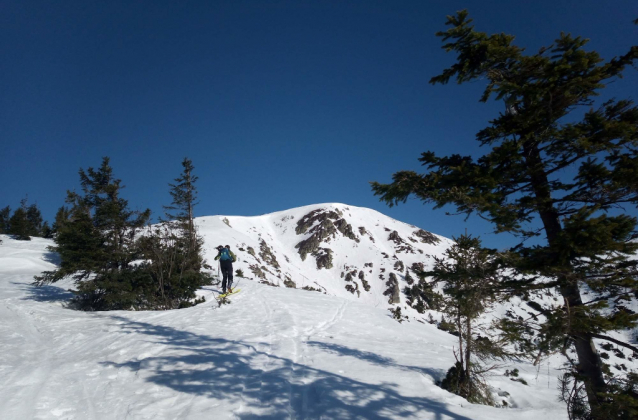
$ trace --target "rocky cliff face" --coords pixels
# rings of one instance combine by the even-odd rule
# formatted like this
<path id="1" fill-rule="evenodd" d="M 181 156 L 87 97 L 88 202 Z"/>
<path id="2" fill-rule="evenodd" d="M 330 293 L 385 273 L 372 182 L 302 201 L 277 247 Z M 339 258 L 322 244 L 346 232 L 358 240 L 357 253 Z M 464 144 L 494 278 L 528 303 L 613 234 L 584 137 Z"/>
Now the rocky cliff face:
<path id="1" fill-rule="evenodd" d="M 242 270 L 250 279 L 282 287 L 292 287 L 344 297 L 378 306 L 395 307 L 399 305 L 407 310 L 422 312 L 426 307 L 413 292 L 417 271 L 431 267 L 434 255 L 440 255 L 452 242 L 448 239 L 393 219 L 373 210 L 340 204 L 325 204 L 303 207 L 255 217 L 215 216 L 197 218 L 200 233 L 204 236 L 208 259 L 212 260 L 214 246 L 229 243 L 240 258 L 234 267 Z"/>

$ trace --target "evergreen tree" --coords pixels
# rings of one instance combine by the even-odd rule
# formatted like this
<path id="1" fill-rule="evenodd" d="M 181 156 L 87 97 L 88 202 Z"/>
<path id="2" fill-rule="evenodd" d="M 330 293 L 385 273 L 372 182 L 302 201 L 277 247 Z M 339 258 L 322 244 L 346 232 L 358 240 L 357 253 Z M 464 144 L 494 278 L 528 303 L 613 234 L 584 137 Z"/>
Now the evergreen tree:
<path id="1" fill-rule="evenodd" d="M 5 208 L 0 209 L 0 234 L 8 234 L 10 229 L 10 225 L 9 223 L 11 212 L 10 206 L 6 206 Z"/>
<path id="2" fill-rule="evenodd" d="M 432 270 L 422 273 L 432 278 L 431 288 L 439 283 L 443 288 L 442 306 L 441 310 L 455 325 L 454 329 L 458 334 L 458 349 L 454 351 L 456 363 L 448 372 L 442 383 L 442 387 L 467 399 L 471 402 L 493 405 L 494 401 L 483 376 L 489 369 L 484 367 L 482 361 L 493 358 L 503 358 L 507 356 L 501 343 L 495 340 L 494 336 L 488 336 L 486 329 L 480 329 L 477 321 L 496 300 L 499 286 L 498 269 L 493 253 L 481 247 L 480 239 L 462 234 L 451 247 L 447 249 L 442 258 L 436 256 Z"/>
<path id="3" fill-rule="evenodd" d="M 31 237 L 44 237 L 45 233 L 44 228 L 49 226 L 44 222 L 41 213 L 36 204 L 28 205 L 26 198 L 21 201 L 20 207 L 9 218 L 10 210 L 9 205 L 0 211 L 0 233 L 5 232 L 16 236 L 17 239 L 24 240 L 30 240 Z"/>
<path id="4" fill-rule="evenodd" d="M 187 241 L 175 224 L 168 222 L 163 222 L 149 227 L 147 231 L 139 240 L 141 252 L 145 260 L 139 268 L 147 273 L 152 284 L 152 291 L 148 294 L 149 309 L 171 309 L 188 307 L 203 302 L 205 299 L 196 299 L 196 291 L 203 286 L 211 283 L 211 277 L 200 269 L 205 265 L 200 255 L 190 253 Z M 201 239 L 198 238 L 197 247 L 201 247 Z"/>
<path id="5" fill-rule="evenodd" d="M 44 221 L 44 222 L 40 231 L 40 236 L 44 238 L 51 239 L 53 238 L 53 230 L 49 225 L 47 221 Z"/>
<path id="6" fill-rule="evenodd" d="M 179 227 L 187 241 L 191 250 L 195 250 L 196 246 L 196 234 L 194 222 L 194 206 L 198 204 L 195 183 L 198 179 L 193 173 L 194 167 L 190 159 L 184 158 L 182 163 L 183 169 L 181 176 L 175 179 L 175 184 L 169 184 L 170 188 L 169 192 L 172 198 L 172 204 L 169 206 L 165 206 L 167 220 L 176 221 Z"/>
<path id="7" fill-rule="evenodd" d="M 35 236 L 39 237 L 43 236 L 42 232 L 43 226 L 43 219 L 40 211 L 36 204 L 26 206 L 26 200 L 25 198 L 26 216 L 28 223 L 28 234 L 31 236 Z"/>
<path id="8" fill-rule="evenodd" d="M 129 210 L 127 200 L 120 197 L 120 192 L 123 187 L 120 180 L 114 177 L 109 162 L 109 158 L 105 157 L 99 169 L 90 168 L 86 171 L 80 169 L 79 174 L 82 187 L 82 194 L 68 191 L 66 202 L 71 205 L 67 219 L 63 221 L 66 210 L 57 211 L 60 218 L 56 217 L 57 230 L 55 238 L 56 246 L 51 248 L 61 256 L 61 265 L 57 270 L 46 272 L 35 278 L 37 284 L 43 284 L 57 281 L 70 275 L 76 280 L 77 288 L 74 300 L 80 308 L 90 310 L 127 309 L 145 305 L 145 289 L 150 282 L 149 275 L 130 263 L 138 258 L 139 252 L 135 239 L 136 233 L 146 223 L 150 216 L 150 209 L 141 213 Z"/>
<path id="9" fill-rule="evenodd" d="M 210 268 L 205 263 L 202 253 L 203 239 L 197 235 L 194 219 L 194 210 L 197 194 L 195 184 L 197 177 L 193 175 L 194 168 L 191 161 L 186 158 L 182 161 L 183 171 L 181 176 L 176 179 L 174 184 L 169 184 L 172 201 L 171 206 L 165 206 L 167 219 L 156 225 L 149 227 L 149 231 L 140 241 L 145 258 L 149 262 L 145 265 L 158 288 L 158 295 L 156 300 L 161 309 L 169 309 L 189 306 L 197 303 L 195 291 L 205 285 L 211 283 L 210 275 L 204 272 L 203 268 Z"/>
<path id="10" fill-rule="evenodd" d="M 23 200 L 21 207 L 15 210 L 9 221 L 9 234 L 13 235 L 15 239 L 22 240 L 31 240 L 30 236 L 32 231 L 31 224 L 27 216 L 27 209 Z"/>
<path id="11" fill-rule="evenodd" d="M 64 224 L 68 222 L 71 216 L 71 210 L 65 206 L 61 206 L 56 213 L 54 222 L 52 226 L 52 235 L 56 235 L 57 233 Z"/>
<path id="12" fill-rule="evenodd" d="M 635 300 L 638 289 L 636 263 L 627 258 L 637 251 L 635 218 L 614 210 L 620 206 L 638 204 L 638 110 L 629 100 L 610 100 L 595 108 L 593 100 L 608 83 L 621 76 L 624 69 L 638 60 L 638 47 L 634 46 L 624 55 L 605 62 L 596 51 L 585 51 L 586 40 L 563 33 L 551 46 L 529 55 L 513 43 L 514 37 L 506 34 L 487 35 L 474 29 L 465 10 L 447 20 L 451 28 L 436 35 L 443 37 L 445 51 L 457 53 L 457 62 L 429 82 L 445 84 L 453 78 L 462 83 L 479 79 L 488 82 L 480 101 L 486 102 L 493 95 L 506 103 L 506 109 L 477 134 L 477 140 L 490 151 L 476 160 L 469 156 L 438 157 L 432 152 L 423 153 L 420 160 L 429 171 L 423 175 L 408 171 L 395 173 L 391 184 L 372 183 L 374 192 L 391 205 L 403 202 L 412 194 L 438 208 L 450 204 L 462 213 L 477 213 L 494 224 L 496 232 L 513 232 L 524 240 L 513 249 L 507 263 L 526 277 L 513 278 L 507 283 L 510 289 L 524 297 L 532 290 L 558 293 L 564 300 L 562 307 L 536 305 L 545 343 L 562 342 L 565 349 L 574 348 L 576 356 L 570 376 L 578 383 L 582 383 L 585 396 L 576 394 L 573 399 L 586 398 L 589 407 L 586 411 L 571 410 L 570 415 L 593 419 L 636 418 L 638 398 L 630 383 L 615 387 L 610 379 L 593 343 L 594 338 L 606 339 L 629 348 L 635 347 L 608 337 L 605 332 L 635 327 L 638 316 L 619 302 Z M 584 303 L 580 289 L 586 285 L 598 295 Z M 530 245 L 524 239 L 540 236 L 540 245 Z"/>

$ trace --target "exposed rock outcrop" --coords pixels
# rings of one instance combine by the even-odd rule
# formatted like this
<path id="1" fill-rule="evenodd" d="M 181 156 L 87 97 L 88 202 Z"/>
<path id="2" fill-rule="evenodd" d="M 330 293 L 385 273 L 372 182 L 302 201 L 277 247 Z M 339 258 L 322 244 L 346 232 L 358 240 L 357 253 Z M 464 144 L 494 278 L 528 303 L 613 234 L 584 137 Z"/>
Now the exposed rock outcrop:
<path id="1" fill-rule="evenodd" d="M 411 268 L 413 272 L 417 275 L 425 270 L 424 264 L 421 262 L 416 262 L 412 264 Z"/>
<path id="2" fill-rule="evenodd" d="M 384 293 L 384 295 L 389 296 L 388 303 L 392 304 L 396 304 L 400 303 L 400 293 L 398 281 L 397 276 L 393 273 L 389 273 L 389 280 L 385 283 L 388 287 Z"/>
<path id="3" fill-rule="evenodd" d="M 355 282 L 351 283 L 348 283 L 345 287 L 346 290 L 353 294 L 356 293 L 359 298 L 360 296 L 360 292 L 358 286 L 359 285 Z"/>
<path id="4" fill-rule="evenodd" d="M 358 277 L 361 282 L 363 287 L 365 291 L 370 291 L 370 287 L 371 288 L 369 283 L 365 278 L 364 272 L 363 271 L 359 271 Z"/>
<path id="5" fill-rule="evenodd" d="M 439 243 L 440 239 L 430 232 L 421 229 L 418 230 L 412 233 L 419 238 L 422 243 L 430 244 L 431 245 L 435 245 Z"/>
<path id="6" fill-rule="evenodd" d="M 312 235 L 304 240 L 300 241 L 295 247 L 296 247 L 302 260 L 305 260 L 307 254 L 311 254 L 317 250 L 325 239 L 330 238 L 337 230 L 333 223 L 329 220 L 312 228 Z"/>
<path id="7" fill-rule="evenodd" d="M 393 241 L 396 245 L 395 249 L 397 253 L 405 252 L 406 253 L 415 253 L 414 248 L 402 238 L 400 236 L 396 230 L 395 230 L 390 233 L 387 239 Z"/>
<path id="8" fill-rule="evenodd" d="M 371 242 L 375 243 L 375 240 L 371 233 L 363 226 L 359 226 L 358 229 L 361 236 L 368 236 Z"/>
<path id="9" fill-rule="evenodd" d="M 265 280 L 266 278 L 265 272 L 256 264 L 253 264 L 249 266 L 249 267 L 252 273 L 257 277 Z"/>
<path id="10" fill-rule="evenodd" d="M 346 290 L 353 294 L 356 292 L 356 293 L 359 298 L 360 294 L 359 287 L 355 279 L 357 275 L 357 270 L 355 267 L 355 269 L 348 271 L 345 275 L 345 280 L 347 283 L 345 287 Z M 349 267 L 344 267 L 349 270 Z"/>
<path id="11" fill-rule="evenodd" d="M 344 236 L 358 243 L 360 242 L 359 238 L 358 238 L 354 232 L 353 233 L 352 226 L 344 219 L 340 219 L 334 222 L 334 223 L 337 228 L 338 231 Z"/>
<path id="12" fill-rule="evenodd" d="M 260 244 L 260 251 L 259 256 L 263 259 L 265 263 L 277 270 L 279 270 L 280 266 L 275 255 L 272 250 L 265 241 L 266 240 L 261 239 Z"/>
<path id="13" fill-rule="evenodd" d="M 296 288 L 296 283 L 290 279 L 288 278 L 287 277 L 284 281 L 284 286 L 288 287 L 289 288 Z"/>
<path id="14" fill-rule="evenodd" d="M 315 252 L 319 249 L 323 241 L 327 242 L 339 232 L 344 236 L 358 243 L 359 239 L 353 231 L 351 226 L 346 220 L 342 218 L 342 213 L 336 209 L 336 211 L 323 209 L 316 209 L 307 214 L 298 221 L 295 230 L 298 235 L 309 233 L 312 235 L 301 241 L 295 246 L 298 250 L 301 259 L 305 260 L 306 256 Z"/>
<path id="15" fill-rule="evenodd" d="M 329 248 L 318 248 L 312 255 L 316 258 L 317 269 L 323 269 L 321 268 L 331 269 L 333 266 L 333 251 Z"/>

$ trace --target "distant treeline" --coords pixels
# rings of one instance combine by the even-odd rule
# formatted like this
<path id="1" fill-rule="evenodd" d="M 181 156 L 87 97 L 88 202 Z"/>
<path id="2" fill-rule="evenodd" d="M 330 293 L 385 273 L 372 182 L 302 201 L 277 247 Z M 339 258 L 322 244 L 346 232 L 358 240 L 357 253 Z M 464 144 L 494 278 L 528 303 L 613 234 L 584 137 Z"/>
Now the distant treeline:
<path id="1" fill-rule="evenodd" d="M 15 239 L 22 240 L 29 240 L 33 237 L 37 237 L 52 238 L 55 230 L 55 225 L 52 227 L 43 219 L 40 211 L 36 204 L 28 205 L 26 198 L 21 201 L 20 206 L 11 213 L 11 206 L 6 206 L 0 210 L 0 234 L 5 234 L 12 235 Z"/>

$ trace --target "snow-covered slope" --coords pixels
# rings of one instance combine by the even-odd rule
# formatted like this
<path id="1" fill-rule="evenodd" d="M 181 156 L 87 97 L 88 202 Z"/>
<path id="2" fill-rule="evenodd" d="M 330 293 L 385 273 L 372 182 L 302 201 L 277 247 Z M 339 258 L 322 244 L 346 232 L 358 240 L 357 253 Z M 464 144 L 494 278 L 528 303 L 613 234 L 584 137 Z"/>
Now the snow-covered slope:
<path id="1" fill-rule="evenodd" d="M 0 419 L 9 419 L 265 419 L 452 419 L 457 420 L 540 419 L 566 419 L 564 406 L 556 400 L 559 358 L 536 368 L 524 363 L 516 365 L 529 386 L 502 377 L 505 366 L 489 382 L 512 407 L 505 409 L 474 405 L 433 385 L 453 363 L 452 349 L 456 338 L 429 325 L 415 322 L 401 324 L 390 318 L 386 307 L 369 305 L 375 301 L 343 290 L 343 279 L 330 277 L 327 273 L 339 273 L 345 260 L 335 254 L 333 271 L 320 270 L 314 279 L 339 296 L 283 287 L 277 288 L 242 279 L 241 292 L 231 299 L 233 303 L 218 308 L 214 295 L 219 291 L 213 286 L 200 291 L 208 302 L 187 309 L 159 312 L 80 312 L 65 308 L 70 282 L 37 288 L 31 286 L 32 276 L 54 266 L 55 256 L 46 251 L 49 240 L 35 238 L 30 242 L 18 242 L 0 234 L 0 380 Z M 257 218 L 227 218 L 233 228 L 213 238 L 208 236 L 226 226 L 219 218 L 205 218 L 200 222 L 210 250 L 217 242 L 253 246 L 261 234 L 287 273 L 293 275 L 292 267 L 311 267 L 316 261 L 287 260 L 281 250 L 295 249 L 294 225 L 280 221 L 288 213 Z M 370 261 L 355 252 L 383 242 L 386 227 L 406 238 L 415 228 L 400 224 L 392 225 L 375 212 L 361 211 L 370 216 L 363 225 L 376 238 L 374 244 L 359 236 L 360 242 L 342 248 L 363 264 Z M 348 244 L 349 239 L 336 237 L 329 245 Z M 378 250 L 389 254 L 388 265 L 392 262 L 391 246 Z M 247 269 L 253 262 L 242 253 L 242 262 Z M 371 292 L 384 284 L 371 282 Z M 311 207 L 294 215 L 299 220 Z M 351 208 L 352 222 L 358 213 Z"/>
<path id="2" fill-rule="evenodd" d="M 333 203 L 307 206 L 255 217 L 221 216 L 202 217 L 197 219 L 200 234 L 204 237 L 207 257 L 210 263 L 216 254 L 214 248 L 218 245 L 229 245 L 240 259 L 233 267 L 242 270 L 247 277 L 280 286 L 310 287 L 333 296 L 337 296 L 383 308 L 391 307 L 390 302 L 407 308 L 404 290 L 415 277 L 406 276 L 416 263 L 427 266 L 451 244 L 451 240 L 396 220 L 370 209 Z"/>

